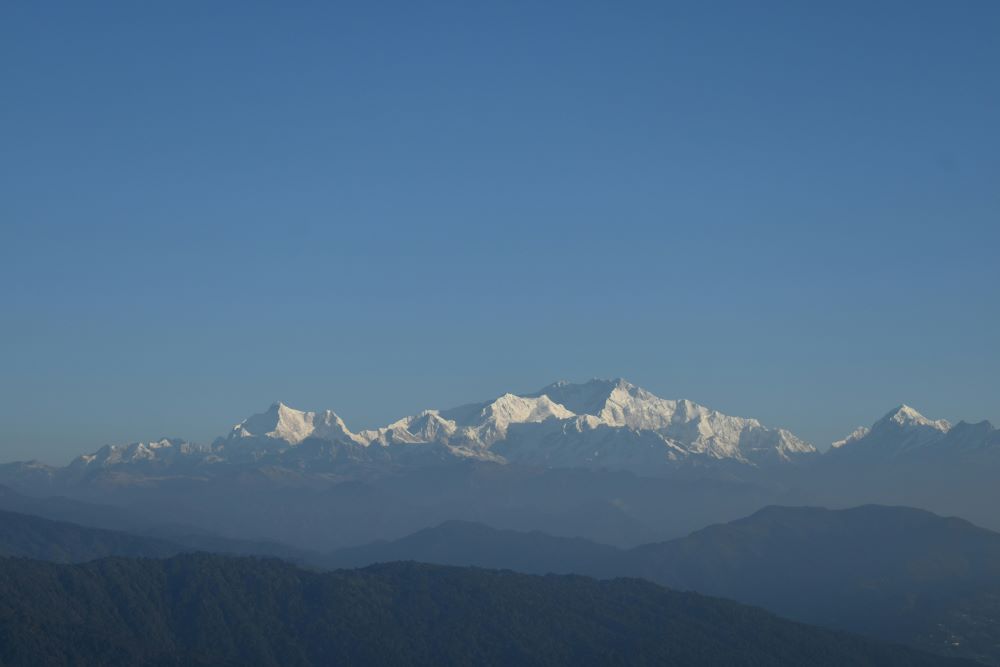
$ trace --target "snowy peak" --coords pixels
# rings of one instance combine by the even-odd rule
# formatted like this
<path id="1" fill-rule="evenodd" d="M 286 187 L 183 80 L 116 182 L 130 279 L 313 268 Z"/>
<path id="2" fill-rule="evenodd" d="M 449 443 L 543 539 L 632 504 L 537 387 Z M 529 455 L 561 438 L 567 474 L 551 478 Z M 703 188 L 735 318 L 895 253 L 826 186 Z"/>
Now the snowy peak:
<path id="1" fill-rule="evenodd" d="M 559 420 L 575 418 L 574 413 L 546 396 L 523 396 L 507 393 L 489 402 L 462 406 L 441 412 L 440 416 L 455 425 L 457 439 L 462 441 L 464 447 L 472 444 L 482 447 L 488 447 L 497 441 L 505 438 L 511 425 L 536 424 L 552 419 Z"/>
<path id="2" fill-rule="evenodd" d="M 613 392 L 619 388 L 633 387 L 623 379 L 608 380 L 595 378 L 583 383 L 575 384 L 563 380 L 547 386 L 536 392 L 527 395 L 527 397 L 537 397 L 546 396 L 554 402 L 563 406 L 568 410 L 579 415 L 599 415 L 606 405 Z"/>
<path id="3" fill-rule="evenodd" d="M 574 413 L 562 405 L 551 400 L 548 396 L 532 397 L 523 397 L 508 393 L 485 406 L 480 414 L 483 419 L 505 427 L 513 423 L 537 423 L 551 418 L 564 419 L 575 417 Z"/>
<path id="4" fill-rule="evenodd" d="M 120 465 L 139 464 L 164 464 L 188 455 L 205 453 L 204 447 L 178 439 L 163 438 L 155 441 L 108 445 L 102 447 L 94 453 L 81 455 L 72 461 L 69 467 L 75 470 L 112 467 Z"/>
<path id="5" fill-rule="evenodd" d="M 483 448 L 505 437 L 511 425 L 539 423 L 551 419 L 569 419 L 575 417 L 573 413 L 545 396 L 535 397 L 524 397 L 507 393 L 490 402 L 464 405 L 444 411 L 426 410 L 417 415 L 401 419 L 384 428 L 362 432 L 360 436 L 367 442 L 385 445 L 391 444 L 440 442 L 445 443 L 453 441 L 461 442 L 464 452 L 471 445 Z"/>
<path id="6" fill-rule="evenodd" d="M 308 438 L 317 438 L 327 440 L 344 439 L 360 443 L 360 438 L 348 430 L 342 419 L 331 410 L 327 410 L 321 413 L 301 411 L 290 407 L 280 402 L 276 402 L 265 412 L 256 414 L 233 427 L 228 439 L 232 441 L 244 438 L 262 438 L 283 441 L 291 445 L 296 445 Z"/>
<path id="7" fill-rule="evenodd" d="M 594 379 L 577 385 L 562 380 L 528 396 L 533 397 L 547 397 L 575 414 L 596 416 L 609 426 L 654 430 L 668 425 L 675 411 L 677 402 L 662 399 L 622 378 L 612 379 Z"/>
<path id="8" fill-rule="evenodd" d="M 950 423 L 945 420 L 939 420 L 933 421 L 927 418 L 911 407 L 905 404 L 902 404 L 888 413 L 873 426 L 873 430 L 880 427 L 893 426 L 906 428 L 919 427 L 928 427 L 943 433 L 947 432 L 951 427 Z"/>
<path id="9" fill-rule="evenodd" d="M 641 430 L 659 430 L 669 427 L 674 420 L 678 405 L 677 401 L 662 399 L 647 391 L 623 380 L 616 380 L 602 410 L 596 415 L 610 425 Z"/>
<path id="10" fill-rule="evenodd" d="M 235 426 L 230 434 L 229 439 L 261 437 L 284 440 L 290 444 L 298 444 L 312 433 L 314 414 L 292 409 L 280 402 L 275 402 L 264 412 L 255 414 Z"/>
<path id="11" fill-rule="evenodd" d="M 910 406 L 903 404 L 890 411 L 872 425 L 870 429 L 860 428 L 844 439 L 832 444 L 833 451 L 840 453 L 854 452 L 855 453 L 866 452 L 871 456 L 892 457 L 918 450 L 938 442 L 951 430 L 951 424 L 945 420 L 930 420 Z"/>
<path id="12" fill-rule="evenodd" d="M 845 438 L 834 442 L 830 445 L 834 449 L 838 449 L 845 446 L 862 439 L 868 435 L 871 429 L 865 426 L 860 426 Z"/>
<path id="13" fill-rule="evenodd" d="M 693 454 L 719 459 L 730 458 L 747 462 L 761 462 L 772 459 L 787 460 L 798 454 L 812 454 L 815 449 L 786 430 L 766 428 L 756 419 L 729 416 L 688 400 L 672 400 L 664 399 L 621 378 L 611 380 L 594 379 L 582 384 L 559 382 L 542 389 L 534 395 L 547 395 L 554 401 L 581 415 L 591 415 L 607 426 L 638 431 L 653 431 L 674 445 Z"/>
<path id="14" fill-rule="evenodd" d="M 385 446 L 392 444 L 405 444 L 443 442 L 455 433 L 457 426 L 454 421 L 443 418 L 437 410 L 425 410 L 417 415 L 403 418 L 382 428 L 363 431 L 357 435 L 367 444 L 377 444 Z"/>

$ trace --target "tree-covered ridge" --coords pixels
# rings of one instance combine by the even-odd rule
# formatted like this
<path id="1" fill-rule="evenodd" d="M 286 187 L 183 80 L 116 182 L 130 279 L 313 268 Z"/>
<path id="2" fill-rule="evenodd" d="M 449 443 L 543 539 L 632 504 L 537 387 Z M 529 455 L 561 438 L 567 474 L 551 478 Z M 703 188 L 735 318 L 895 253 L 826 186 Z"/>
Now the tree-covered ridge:
<path id="1" fill-rule="evenodd" d="M 959 664 L 904 648 L 787 621 L 758 609 L 690 593 L 673 592 L 639 580 L 600 581 L 576 576 L 531 576 L 509 572 L 400 563 L 323 574 L 302 570 L 280 561 L 189 553 L 164 560 L 112 558 L 79 565 L 62 565 L 22 559 L 0 559 L 0 663 L 7 665 L 189 665 L 196 664 L 269 665 L 432 665 L 455 664 L 501 665 L 849 665 L 907 666 Z"/>
<path id="2" fill-rule="evenodd" d="M 82 562 L 108 556 L 165 556 L 198 550 L 235 554 L 277 555 L 322 569 L 365 566 L 371 563 L 406 560 L 445 565 L 507 569 L 534 574 L 559 573 L 602 577 L 637 576 L 677 589 L 695 591 L 762 607 L 790 619 L 899 642 L 944 655 L 970 657 L 995 666 L 1000 660 L 997 629 L 1000 610 L 1000 535 L 961 521 L 907 508 L 869 506 L 846 510 L 771 507 L 739 521 L 713 526 L 681 539 L 626 551 L 584 540 L 490 528 L 480 524 L 451 521 L 395 541 L 376 543 L 324 555 L 299 553 L 273 544 L 236 541 L 208 536 L 174 535 L 167 541 L 0 511 L 0 553 L 61 562 Z"/>
<path id="3" fill-rule="evenodd" d="M 111 556 L 136 556 L 163 557 L 179 553 L 183 548 L 163 540 L 133 535 L 122 532 L 86 527 L 62 521 L 56 521 L 12 512 L 0 511 L 0 556 L 17 556 L 64 563 L 81 562 Z"/>

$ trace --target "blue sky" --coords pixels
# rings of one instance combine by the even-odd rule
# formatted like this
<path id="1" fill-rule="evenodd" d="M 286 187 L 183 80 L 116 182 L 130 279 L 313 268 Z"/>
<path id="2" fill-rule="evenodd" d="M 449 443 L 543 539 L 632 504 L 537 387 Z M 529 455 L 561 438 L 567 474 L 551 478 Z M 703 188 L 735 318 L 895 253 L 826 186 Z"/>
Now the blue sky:
<path id="1" fill-rule="evenodd" d="M 355 428 L 380 424 L 416 410 L 537 388 L 556 379 L 623 376 L 665 397 L 683 397 L 788 428 L 821 446 L 905 401 L 934 418 L 1000 421 L 1000 130 L 1000 5 L 993 2 L 885 2 L 497 3 L 6 3 L 0 12 L 0 458 L 59 461 L 102 444 L 171 435 L 206 441 L 277 399 L 301 408 L 334 408 Z"/>

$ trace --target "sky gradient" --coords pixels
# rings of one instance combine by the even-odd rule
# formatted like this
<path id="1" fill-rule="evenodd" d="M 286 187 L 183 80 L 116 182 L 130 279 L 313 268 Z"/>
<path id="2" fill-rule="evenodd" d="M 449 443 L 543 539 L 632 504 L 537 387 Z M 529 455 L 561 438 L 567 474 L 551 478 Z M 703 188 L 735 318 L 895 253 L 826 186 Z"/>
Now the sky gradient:
<path id="1" fill-rule="evenodd" d="M 933 418 L 1000 421 L 1000 39 L 1000 3 L 880 2 L 297 3 L 295 9 L 266 3 L 5 3 L 0 16 L 0 461 L 34 458 L 57 463 L 104 444 L 175 435 L 205 442 L 277 399 L 307 409 L 333 408 L 355 429 L 379 425 L 415 411 L 535 389 L 555 380 L 622 376 L 666 398 L 685 398 L 793 431 L 821 447 L 905 401 Z"/>

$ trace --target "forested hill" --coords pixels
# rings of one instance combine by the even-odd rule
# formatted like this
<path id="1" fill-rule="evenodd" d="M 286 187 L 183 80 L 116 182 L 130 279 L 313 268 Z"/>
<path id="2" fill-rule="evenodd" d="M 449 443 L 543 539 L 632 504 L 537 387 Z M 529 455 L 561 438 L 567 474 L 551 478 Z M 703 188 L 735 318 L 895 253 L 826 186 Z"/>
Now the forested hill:
<path id="1" fill-rule="evenodd" d="M 529 576 L 510 572 L 399 563 L 375 566 L 362 570 L 313 573 L 276 560 L 189 554 L 163 560 L 114 558 L 74 566 L 21 559 L 0 559 L 0 663 L 7 665 L 192 665 L 203 664 L 276 665 L 400 664 L 555 665 L 669 664 L 674 665 L 849 665 L 907 666 L 963 664 L 898 647 L 783 620 L 761 610 L 695 594 L 674 592 L 637 580 L 600 581 L 576 576 Z"/>
<path id="2" fill-rule="evenodd" d="M 133 556 L 164 557 L 178 553 L 185 549 L 167 541 L 120 532 L 86 527 L 61 521 L 56 521 L 12 512 L 0 511 L 0 556 L 18 556 L 65 563 L 80 562 L 111 556 Z"/>

